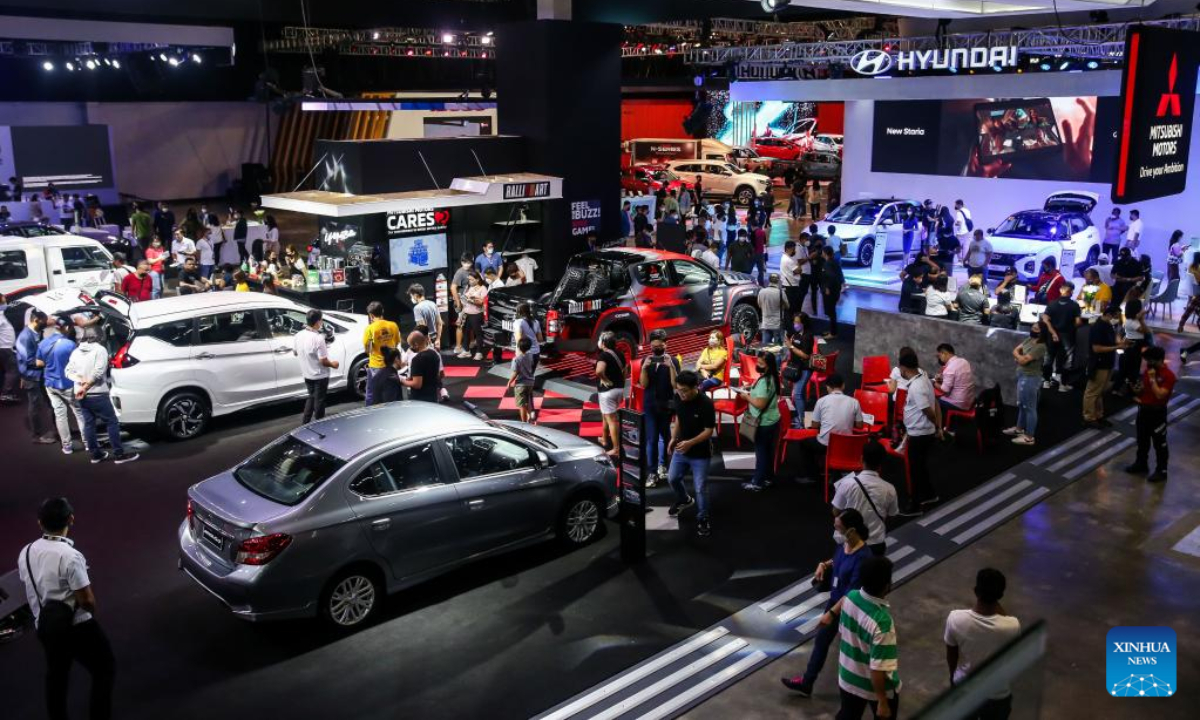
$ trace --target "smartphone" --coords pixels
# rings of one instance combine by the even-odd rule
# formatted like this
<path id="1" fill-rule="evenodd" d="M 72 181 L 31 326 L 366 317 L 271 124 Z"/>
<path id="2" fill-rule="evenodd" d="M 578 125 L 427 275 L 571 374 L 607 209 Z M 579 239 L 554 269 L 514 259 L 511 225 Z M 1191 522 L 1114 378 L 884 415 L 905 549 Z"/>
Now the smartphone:
<path id="1" fill-rule="evenodd" d="M 980 103 L 975 106 L 980 161 L 985 164 L 999 160 L 1008 160 L 1061 151 L 1063 143 L 1050 100 L 1046 97 L 996 102 Z"/>

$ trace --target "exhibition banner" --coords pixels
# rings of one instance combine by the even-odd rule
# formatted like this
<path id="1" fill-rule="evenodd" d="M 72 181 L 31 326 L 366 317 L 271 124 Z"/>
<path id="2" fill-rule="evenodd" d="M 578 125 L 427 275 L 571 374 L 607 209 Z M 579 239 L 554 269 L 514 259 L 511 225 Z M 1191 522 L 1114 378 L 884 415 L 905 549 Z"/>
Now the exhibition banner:
<path id="1" fill-rule="evenodd" d="M 114 187 L 113 173 L 108 125 L 79 125 L 73 126 L 0 126 L 0 181 L 6 182 L 9 177 L 19 177 L 28 191 L 40 190 L 50 184 L 64 192 Z"/>
<path id="2" fill-rule="evenodd" d="M 1075 97 L 992 98 L 920 101 L 876 101 L 873 132 L 872 171 L 877 172 L 1107 183 L 1111 177 L 1119 112 L 1118 98 L 1083 96 Z"/>
<path id="3" fill-rule="evenodd" d="M 600 200 L 590 200 L 571 203 L 571 223 L 573 236 L 584 236 L 590 233 L 599 233 L 601 218 L 601 210 L 602 204 Z"/>

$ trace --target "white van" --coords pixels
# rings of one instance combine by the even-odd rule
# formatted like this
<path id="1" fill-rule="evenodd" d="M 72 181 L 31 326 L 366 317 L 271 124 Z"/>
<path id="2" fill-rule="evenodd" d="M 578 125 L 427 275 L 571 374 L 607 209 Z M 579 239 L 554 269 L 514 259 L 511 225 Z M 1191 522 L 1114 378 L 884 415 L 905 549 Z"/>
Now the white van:
<path id="1" fill-rule="evenodd" d="M 104 289 L 111 289 L 113 279 L 112 256 L 98 241 L 66 233 L 60 228 L 32 223 L 13 223 L 0 226 L 0 291 L 11 300 L 60 288 L 73 288 L 91 293 Z"/>

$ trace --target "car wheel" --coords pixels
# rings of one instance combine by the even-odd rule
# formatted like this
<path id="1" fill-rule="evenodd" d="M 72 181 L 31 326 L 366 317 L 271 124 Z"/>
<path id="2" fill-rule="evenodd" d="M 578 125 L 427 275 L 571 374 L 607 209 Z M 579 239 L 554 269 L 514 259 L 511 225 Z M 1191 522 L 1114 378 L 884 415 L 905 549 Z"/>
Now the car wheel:
<path id="1" fill-rule="evenodd" d="M 760 320 L 758 312 L 754 307 L 748 304 L 742 304 L 735 307 L 732 313 L 730 321 L 730 333 L 741 335 L 744 343 L 752 342 L 757 335 L 760 324 Z"/>
<path id="2" fill-rule="evenodd" d="M 368 369 L 369 362 L 368 358 L 360 358 L 352 364 L 347 379 L 348 387 L 353 391 L 357 398 L 364 399 L 366 396 Z"/>
<path id="3" fill-rule="evenodd" d="M 374 615 L 383 599 L 383 588 L 376 574 L 363 567 L 349 569 L 340 573 L 331 580 L 321 598 L 320 611 L 325 620 L 338 629 L 349 630 L 361 626 Z"/>
<path id="4" fill-rule="evenodd" d="M 735 199 L 738 204 L 748 206 L 754 201 L 756 194 L 752 188 L 748 186 L 742 186 L 737 189 L 735 193 Z"/>
<path id="5" fill-rule="evenodd" d="M 181 391 L 170 396 L 161 403 L 156 419 L 156 428 L 169 439 L 178 441 L 197 437 L 205 431 L 211 418 L 211 410 L 207 399 L 201 393 L 194 391 Z"/>
<path id="6" fill-rule="evenodd" d="M 624 357 L 627 363 L 637 357 L 638 345 L 637 339 L 627 332 L 621 331 L 616 331 L 613 343 L 615 352 Z"/>
<path id="7" fill-rule="evenodd" d="M 597 496 L 589 493 L 572 497 L 563 509 L 559 519 L 558 534 L 560 540 L 569 547 L 580 547 L 589 543 L 599 537 L 603 531 L 603 508 Z"/>
<path id="8" fill-rule="evenodd" d="M 872 265 L 875 248 L 875 243 L 873 239 L 868 238 L 860 241 L 857 256 L 859 264 L 865 267 L 869 267 Z"/>

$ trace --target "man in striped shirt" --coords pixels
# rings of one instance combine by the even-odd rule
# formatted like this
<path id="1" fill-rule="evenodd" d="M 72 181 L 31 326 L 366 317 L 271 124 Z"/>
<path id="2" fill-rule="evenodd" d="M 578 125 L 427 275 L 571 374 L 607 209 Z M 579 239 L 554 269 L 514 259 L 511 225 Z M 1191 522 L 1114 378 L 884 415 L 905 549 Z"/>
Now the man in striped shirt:
<path id="1" fill-rule="evenodd" d="M 864 561 L 861 568 L 862 587 L 847 594 L 840 604 L 840 634 L 839 687 L 842 702 L 836 720 L 859 720 L 869 704 L 875 718 L 895 718 L 898 712 L 900 684 L 899 678 L 896 633 L 888 603 L 884 599 L 891 590 L 892 562 L 885 557 L 871 557 Z"/>

